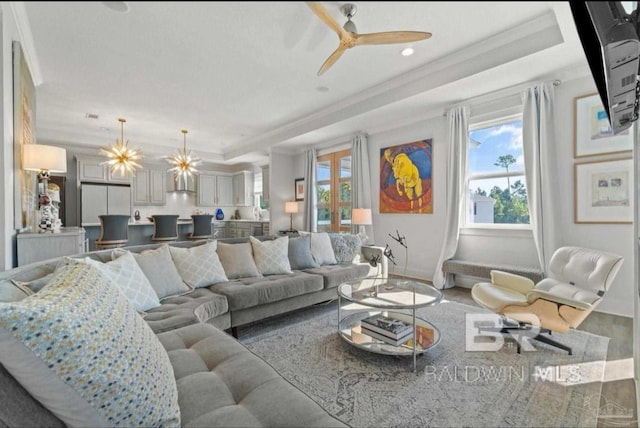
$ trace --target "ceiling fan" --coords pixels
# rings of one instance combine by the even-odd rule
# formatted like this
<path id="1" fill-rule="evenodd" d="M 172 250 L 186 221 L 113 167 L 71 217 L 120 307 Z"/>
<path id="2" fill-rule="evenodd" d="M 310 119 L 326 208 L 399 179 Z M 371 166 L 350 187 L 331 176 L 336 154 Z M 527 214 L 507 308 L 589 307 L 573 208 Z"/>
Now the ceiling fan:
<path id="1" fill-rule="evenodd" d="M 363 45 L 388 44 L 405 43 L 423 40 L 429 38 L 432 34 L 428 32 L 410 31 L 398 31 L 358 34 L 356 27 L 351 18 L 356 14 L 357 10 L 355 4 L 347 3 L 341 6 L 340 10 L 347 19 L 347 21 L 342 28 L 323 5 L 317 2 L 307 2 L 307 4 L 316 15 L 328 26 L 339 35 L 339 46 L 326 60 L 318 71 L 318 77 L 325 72 L 338 60 L 347 49 Z"/>

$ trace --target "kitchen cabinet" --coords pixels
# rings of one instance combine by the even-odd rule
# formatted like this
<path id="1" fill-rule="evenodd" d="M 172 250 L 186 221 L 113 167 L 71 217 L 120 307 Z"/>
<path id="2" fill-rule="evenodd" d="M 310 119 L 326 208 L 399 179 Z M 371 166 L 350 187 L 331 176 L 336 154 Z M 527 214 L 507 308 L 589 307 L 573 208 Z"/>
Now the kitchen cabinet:
<path id="1" fill-rule="evenodd" d="M 59 233 L 21 233 L 17 235 L 18 266 L 21 266 L 58 257 L 77 254 L 87 251 L 85 247 L 85 229 L 76 227 L 62 227 Z"/>
<path id="2" fill-rule="evenodd" d="M 270 169 L 268 165 L 262 167 L 262 188 L 263 202 L 268 205 L 269 203 L 269 188 L 270 180 L 269 173 Z"/>
<path id="3" fill-rule="evenodd" d="M 218 206 L 233 206 L 233 177 L 227 174 L 211 173 L 201 172 L 198 176 L 197 182 L 196 205 L 209 207 Z"/>
<path id="4" fill-rule="evenodd" d="M 233 204 L 236 206 L 253 206 L 254 202 L 253 198 L 254 190 L 253 173 L 249 171 L 241 171 L 233 175 Z"/>
<path id="5" fill-rule="evenodd" d="M 123 184 L 131 184 L 131 175 L 128 173 L 121 173 L 118 171 L 111 171 L 110 167 L 104 162 L 108 159 L 103 157 L 76 156 L 78 167 L 78 180 L 81 182 L 104 183 Z"/>
<path id="6" fill-rule="evenodd" d="M 166 205 L 166 182 L 165 178 L 166 172 L 164 169 L 142 169 L 137 171 L 133 181 L 133 205 L 137 206 Z"/>
<path id="7" fill-rule="evenodd" d="M 218 221 L 214 221 L 216 222 L 213 222 L 213 237 L 216 239 L 223 239 L 228 237 L 227 228 L 227 222 L 222 221 L 222 222 Z"/>
<path id="8" fill-rule="evenodd" d="M 100 223 L 99 215 L 108 215 L 112 214 L 125 215 L 131 215 L 131 191 L 130 186 L 119 185 L 91 184 L 84 183 L 81 187 L 81 222 L 92 224 Z"/>
<path id="9" fill-rule="evenodd" d="M 227 228 L 227 238 L 238 238 L 252 236 L 260 236 L 268 233 L 268 223 L 261 222 L 241 221 L 229 221 Z M 264 226 L 266 224 L 267 233 L 265 233 Z"/>

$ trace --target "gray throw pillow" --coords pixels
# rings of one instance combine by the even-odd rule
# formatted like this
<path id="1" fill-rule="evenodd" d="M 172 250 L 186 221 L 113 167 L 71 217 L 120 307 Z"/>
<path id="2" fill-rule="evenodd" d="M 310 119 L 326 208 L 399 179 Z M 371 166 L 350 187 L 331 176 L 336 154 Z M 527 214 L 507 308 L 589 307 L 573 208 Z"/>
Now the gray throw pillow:
<path id="1" fill-rule="evenodd" d="M 55 272 L 30 281 L 24 281 L 12 280 L 13 283 L 21 287 L 24 287 L 30 290 L 31 292 L 36 293 L 40 291 L 44 286 L 48 284 L 53 277 Z"/>
<path id="2" fill-rule="evenodd" d="M 239 243 L 229 244 L 218 242 L 217 249 L 217 253 L 226 275 L 229 280 L 238 278 L 261 277 L 262 275 L 258 270 L 253 258 L 252 247 L 250 243 Z"/>
<path id="3" fill-rule="evenodd" d="M 293 237 L 289 239 L 288 252 L 289 261 L 292 269 L 295 270 L 299 270 L 309 268 L 315 268 L 319 267 L 319 264 L 315 262 L 311 253 L 311 247 L 310 242 L 311 238 L 309 234 L 305 236 Z"/>
<path id="4" fill-rule="evenodd" d="M 143 271 L 160 300 L 168 297 L 185 294 L 194 290 L 184 282 L 177 269 L 172 258 L 168 245 L 163 245 L 155 249 L 144 251 L 140 253 L 132 253 L 141 270 Z M 111 256 L 115 259 L 129 251 L 121 249 L 115 249 Z"/>
<path id="5" fill-rule="evenodd" d="M 353 263 L 354 259 L 360 254 L 361 248 L 361 240 L 359 236 L 351 234 L 328 233 L 337 263 L 342 264 L 349 263 Z"/>

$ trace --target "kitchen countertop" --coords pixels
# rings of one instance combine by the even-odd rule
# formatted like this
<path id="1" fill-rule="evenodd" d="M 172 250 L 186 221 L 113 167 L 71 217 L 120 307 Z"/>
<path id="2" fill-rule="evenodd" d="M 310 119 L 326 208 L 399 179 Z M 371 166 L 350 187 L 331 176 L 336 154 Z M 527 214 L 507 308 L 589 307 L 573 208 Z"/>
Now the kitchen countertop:
<path id="1" fill-rule="evenodd" d="M 241 219 L 217 220 L 213 219 L 211 223 L 232 222 L 260 223 L 269 223 L 269 220 L 259 220 Z M 137 221 L 139 222 L 129 223 L 129 226 L 146 226 L 153 225 L 153 222 L 145 221 Z M 82 223 L 82 227 L 99 227 L 101 223 Z M 183 219 L 185 220 L 178 219 L 178 225 L 185 224 L 192 224 L 192 219 Z"/>

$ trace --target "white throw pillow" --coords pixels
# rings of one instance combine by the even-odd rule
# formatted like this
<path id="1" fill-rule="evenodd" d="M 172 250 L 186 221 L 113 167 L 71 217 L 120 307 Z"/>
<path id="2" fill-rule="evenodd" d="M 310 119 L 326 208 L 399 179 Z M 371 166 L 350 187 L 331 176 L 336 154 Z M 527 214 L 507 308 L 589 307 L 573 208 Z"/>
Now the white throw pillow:
<path id="1" fill-rule="evenodd" d="M 160 305 L 159 299 L 155 291 L 152 287 L 149 281 L 131 253 L 127 252 L 115 260 L 105 263 L 88 258 L 85 258 L 85 262 L 96 267 L 108 277 L 132 303 L 137 311 L 144 311 L 156 307 Z"/>
<path id="2" fill-rule="evenodd" d="M 215 240 L 205 244 L 189 248 L 169 247 L 171 256 L 178 272 L 186 284 L 194 288 L 206 287 L 218 283 L 228 281 L 224 269 L 216 252 L 217 244 Z"/>
<path id="3" fill-rule="evenodd" d="M 289 238 L 286 236 L 280 237 L 274 240 L 269 240 L 261 241 L 250 235 L 250 240 L 252 247 L 254 260 L 259 271 L 264 275 L 292 273 L 291 267 L 288 256 L 288 250 Z"/>
<path id="4" fill-rule="evenodd" d="M 251 244 L 248 242 L 244 243 L 218 243 L 217 252 L 225 272 L 228 279 L 246 278 L 253 277 L 261 277 L 262 275 L 257 268 L 253 257 Z"/>
<path id="5" fill-rule="evenodd" d="M 329 235 L 325 232 L 299 232 L 303 235 L 309 234 L 311 237 L 311 252 L 315 261 L 321 265 L 333 265 L 337 263 Z"/>
<path id="6" fill-rule="evenodd" d="M 160 301 L 165 298 L 173 296 L 182 295 L 190 292 L 194 289 L 185 283 L 176 268 L 169 249 L 169 245 L 164 244 L 155 249 L 142 251 L 141 253 L 131 253 L 154 289 Z M 111 255 L 114 260 L 123 255 L 128 250 L 120 249 L 115 249 Z"/>
<path id="7" fill-rule="evenodd" d="M 59 269 L 52 281 L 39 292 L 18 302 L 0 304 L 0 362 L 27 391 L 68 426 L 180 426 L 180 417 L 177 388 L 173 369 L 166 351 L 148 325 L 136 312 L 128 300 L 95 265 L 72 259 Z"/>

